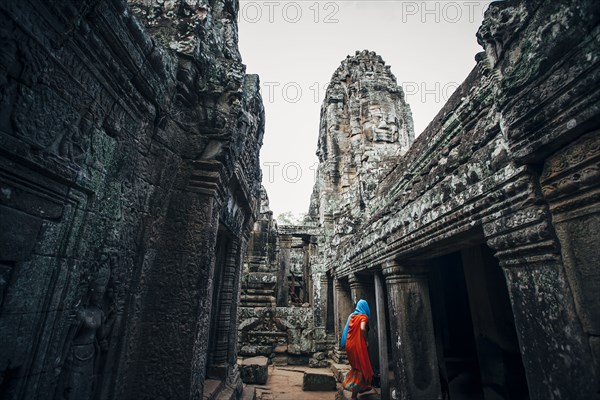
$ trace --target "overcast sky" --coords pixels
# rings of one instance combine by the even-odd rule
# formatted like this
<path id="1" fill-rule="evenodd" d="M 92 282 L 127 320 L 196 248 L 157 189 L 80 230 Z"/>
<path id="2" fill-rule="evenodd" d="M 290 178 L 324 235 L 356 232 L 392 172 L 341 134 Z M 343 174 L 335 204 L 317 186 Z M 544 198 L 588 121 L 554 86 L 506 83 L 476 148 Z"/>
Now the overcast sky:
<path id="1" fill-rule="evenodd" d="M 352 1 L 317 1 L 313 0 L 279 1 L 254 1 L 240 0 L 239 27 L 239 47 L 248 73 L 259 74 L 266 115 L 266 126 L 261 156 L 263 179 L 274 215 L 289 211 L 297 214 L 307 212 L 318 160 L 315 154 L 317 146 L 320 109 L 329 80 L 341 61 L 358 50 L 367 49 L 381 55 L 405 90 L 406 98 L 412 109 L 416 136 L 420 134 L 441 108 L 457 86 L 464 80 L 475 65 L 474 55 L 481 50 L 475 35 L 490 1 L 376 1 L 372 0 Z"/>

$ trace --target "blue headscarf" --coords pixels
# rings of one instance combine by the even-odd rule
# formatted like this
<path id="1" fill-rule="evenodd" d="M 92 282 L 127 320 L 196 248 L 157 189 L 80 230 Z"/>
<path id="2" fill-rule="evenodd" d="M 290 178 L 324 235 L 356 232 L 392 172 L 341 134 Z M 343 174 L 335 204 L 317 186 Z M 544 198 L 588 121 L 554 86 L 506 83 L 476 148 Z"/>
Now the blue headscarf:
<path id="1" fill-rule="evenodd" d="M 349 323 L 352 316 L 356 314 L 363 314 L 370 318 L 370 309 L 368 304 L 366 300 L 360 299 L 357 304 L 355 311 L 349 315 L 348 319 L 343 332 L 341 340 L 341 347 L 345 349 L 346 340 L 349 328 Z"/>

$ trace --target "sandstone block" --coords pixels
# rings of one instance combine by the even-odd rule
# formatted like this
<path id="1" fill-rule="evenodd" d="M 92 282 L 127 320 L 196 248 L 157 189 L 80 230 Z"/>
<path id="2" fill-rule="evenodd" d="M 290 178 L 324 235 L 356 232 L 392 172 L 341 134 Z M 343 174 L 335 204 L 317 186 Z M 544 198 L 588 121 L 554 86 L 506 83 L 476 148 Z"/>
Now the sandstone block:
<path id="1" fill-rule="evenodd" d="M 261 356 L 257 357 L 254 357 L 243 360 L 241 364 L 241 373 L 242 381 L 248 384 L 252 383 L 259 384 L 265 384 L 267 380 L 268 376 L 268 358 Z"/>
<path id="2" fill-rule="evenodd" d="M 314 368 L 325 368 L 329 366 L 329 361 L 327 360 L 318 360 L 314 358 L 311 358 L 309 361 L 309 367 Z"/>
<path id="3" fill-rule="evenodd" d="M 305 372 L 303 378 L 303 391 L 336 391 L 336 381 L 331 374 L 311 373 Z"/>

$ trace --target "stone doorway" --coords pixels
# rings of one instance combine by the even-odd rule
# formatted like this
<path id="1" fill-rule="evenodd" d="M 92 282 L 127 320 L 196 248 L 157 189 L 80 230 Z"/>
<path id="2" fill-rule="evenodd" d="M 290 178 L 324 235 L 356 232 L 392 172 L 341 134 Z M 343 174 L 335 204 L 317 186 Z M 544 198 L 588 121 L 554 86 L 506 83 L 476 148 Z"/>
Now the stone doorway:
<path id="1" fill-rule="evenodd" d="M 436 258 L 432 263 L 430 291 L 440 377 L 445 398 L 466 400 L 477 399 L 529 399 L 528 389 L 512 312 L 504 275 L 496 259 L 486 245 L 477 245 Z"/>

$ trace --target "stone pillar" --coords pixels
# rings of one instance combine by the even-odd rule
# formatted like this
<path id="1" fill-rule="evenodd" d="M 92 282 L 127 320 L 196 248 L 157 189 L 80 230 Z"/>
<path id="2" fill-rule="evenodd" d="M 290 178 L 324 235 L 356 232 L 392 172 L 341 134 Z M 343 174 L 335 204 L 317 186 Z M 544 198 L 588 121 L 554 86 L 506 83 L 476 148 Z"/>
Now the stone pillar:
<path id="1" fill-rule="evenodd" d="M 356 274 L 352 274 L 349 278 L 349 283 L 351 291 L 351 296 L 353 305 L 357 305 L 358 300 L 362 299 L 366 299 L 366 294 L 365 287 L 362 283 L 360 279 Z"/>
<path id="2" fill-rule="evenodd" d="M 561 254 L 567 278 L 573 293 L 575 308 L 588 340 L 595 365 L 596 390 L 600 394 L 600 270 L 598 266 L 600 258 L 600 245 L 589 246 L 591 243 L 600 244 L 600 203 L 598 199 L 600 191 L 600 131 L 594 131 L 583 136 L 573 143 L 557 152 L 546 160 L 540 180 L 543 195 L 549 204 L 549 209 L 560 246 Z"/>
<path id="3" fill-rule="evenodd" d="M 313 306 L 315 322 L 315 345 L 317 351 L 328 351 L 326 327 L 328 307 L 334 306 L 328 300 L 328 278 L 326 273 L 321 273 L 319 276 L 318 287 L 316 284 L 314 289 L 318 289 L 318 295 L 315 291 Z"/>
<path id="4" fill-rule="evenodd" d="M 287 307 L 289 300 L 289 288 L 287 278 L 290 271 L 290 256 L 292 240 L 292 237 L 288 235 L 281 235 L 279 241 L 279 266 L 277 278 L 277 307 Z"/>
<path id="5" fill-rule="evenodd" d="M 423 400 L 441 399 L 441 391 L 430 301 L 427 276 L 427 269 L 421 265 L 400 265 L 396 262 L 389 262 L 383 270 L 387 285 L 388 294 L 393 362 L 398 399 Z"/>
<path id="6" fill-rule="evenodd" d="M 387 320 L 385 311 L 386 305 L 385 296 L 383 290 L 383 279 L 379 273 L 375 273 L 374 277 L 375 283 L 375 292 L 378 330 L 379 360 L 381 383 L 381 400 L 390 400 L 389 370 L 388 349 L 388 342 L 386 324 L 386 320 Z"/>
<path id="7" fill-rule="evenodd" d="M 310 252 L 309 248 L 310 244 L 304 241 L 303 248 L 303 280 L 304 288 L 302 298 L 302 302 L 305 303 L 313 304 L 312 291 L 312 279 L 310 271 Z"/>
<path id="8" fill-rule="evenodd" d="M 542 201 L 535 199 L 540 190 L 533 187 L 528 190 L 530 198 L 519 208 L 485 224 L 484 230 L 489 246 L 495 250 L 506 279 L 528 384 L 530 399 L 564 398 L 591 399 L 597 398 L 591 353 L 580 321 L 577 316 L 573 297 L 547 207 Z M 535 185 L 535 177 L 524 177 L 518 184 Z"/>
<path id="9" fill-rule="evenodd" d="M 207 360 L 208 342 L 212 308 L 212 284 L 215 268 L 215 250 L 220 211 L 223 197 L 221 192 L 223 171 L 220 162 L 195 161 L 187 165 L 182 174 L 188 174 L 189 180 L 181 179 L 176 182 L 177 187 L 171 199 L 161 234 L 162 243 L 155 259 L 146 266 L 142 278 L 145 282 L 136 301 L 135 319 L 143 322 L 132 331 L 130 354 L 131 366 L 124 385 L 123 398 L 200 398 L 203 391 Z"/>
<path id="10" fill-rule="evenodd" d="M 336 342 L 334 356 L 334 360 L 339 363 L 346 361 L 346 355 L 345 350 L 341 349 L 340 344 L 342 334 L 349 315 L 354 309 L 350 293 L 347 287 L 339 278 L 334 278 L 334 310 Z"/>
<path id="11" fill-rule="evenodd" d="M 315 315 L 315 325 L 320 326 L 325 326 L 327 320 L 327 316 L 328 308 L 333 306 L 333 304 L 329 304 L 328 299 L 328 287 L 329 281 L 328 277 L 326 273 L 322 273 L 320 276 L 320 291 L 319 289 L 320 297 L 320 311 L 318 315 Z"/>

